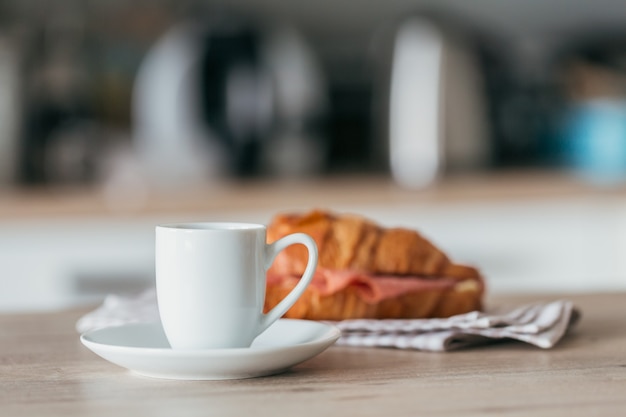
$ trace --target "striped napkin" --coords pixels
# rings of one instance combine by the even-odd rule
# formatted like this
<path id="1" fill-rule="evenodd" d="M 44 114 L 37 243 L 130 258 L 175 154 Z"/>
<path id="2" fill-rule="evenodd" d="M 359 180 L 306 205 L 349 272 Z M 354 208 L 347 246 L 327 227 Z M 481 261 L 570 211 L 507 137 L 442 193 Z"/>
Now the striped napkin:
<path id="1" fill-rule="evenodd" d="M 547 303 L 526 305 L 501 314 L 489 314 L 476 311 L 443 319 L 372 320 L 359 319 L 342 321 L 334 323 L 342 332 L 342 337 L 337 341 L 338 345 L 368 347 L 384 347 L 430 351 L 449 351 L 476 346 L 499 340 L 516 340 L 528 343 L 545 349 L 552 348 L 580 318 L 580 312 L 570 301 L 555 301 Z"/>
<path id="2" fill-rule="evenodd" d="M 472 312 L 443 319 L 425 319 L 381 320 L 359 319 L 331 322 L 342 331 L 342 337 L 338 340 L 337 345 L 367 347 L 381 347 L 430 351 L 449 351 L 476 346 L 499 340 L 519 340 L 545 349 L 553 347 L 579 319 L 581 313 L 568 301 L 553 301 L 555 302 L 533 304 L 494 314 L 479 312 Z M 159 321 L 155 290 L 150 289 L 136 296 L 125 296 L 111 295 L 106 298 L 101 306 L 81 317 L 76 324 L 76 330 L 80 333 L 101 328 L 131 323 Z"/>

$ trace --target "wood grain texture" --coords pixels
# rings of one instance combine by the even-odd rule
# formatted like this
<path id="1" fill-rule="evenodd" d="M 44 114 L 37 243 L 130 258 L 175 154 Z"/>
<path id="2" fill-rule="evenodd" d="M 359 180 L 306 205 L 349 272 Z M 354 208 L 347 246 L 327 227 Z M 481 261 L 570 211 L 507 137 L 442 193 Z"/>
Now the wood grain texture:
<path id="1" fill-rule="evenodd" d="M 374 348 L 333 347 L 282 375 L 244 380 L 199 382 L 160 380 L 137 376 L 98 357 L 80 344 L 73 325 L 83 310 L 46 314 L 0 315 L 0 416 L 109 416 L 113 415 L 152 416 L 196 415 L 235 416 L 405 416 L 427 415 L 432 416 L 556 416 L 623 415 L 626 410 L 626 293 L 566 296 L 582 310 L 583 317 L 577 328 L 552 350 L 543 350 L 516 342 L 504 343 L 452 353 L 431 353 Z M 488 306 L 510 305 L 543 299 L 555 299 L 554 295 L 488 299 Z"/>

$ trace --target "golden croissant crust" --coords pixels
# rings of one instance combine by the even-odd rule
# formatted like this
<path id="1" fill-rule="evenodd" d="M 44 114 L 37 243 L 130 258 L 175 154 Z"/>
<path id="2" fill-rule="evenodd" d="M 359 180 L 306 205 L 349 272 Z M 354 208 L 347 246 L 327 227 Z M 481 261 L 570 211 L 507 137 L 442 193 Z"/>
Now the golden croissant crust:
<path id="1" fill-rule="evenodd" d="M 308 287 L 303 295 L 287 313 L 284 317 L 319 320 L 340 320 L 350 318 L 413 318 L 444 317 L 481 309 L 484 283 L 478 271 L 473 267 L 451 263 L 447 256 L 416 231 L 400 228 L 384 228 L 360 216 L 316 210 L 303 214 L 278 214 L 268 226 L 267 237 L 268 243 L 292 233 L 301 232 L 309 234 L 317 243 L 319 252 L 318 268 L 313 283 Z M 271 309 L 292 290 L 305 269 L 308 257 L 306 249 L 300 245 L 293 245 L 278 254 L 268 273 L 265 310 Z M 380 296 L 374 301 L 363 295 L 365 287 L 370 291 L 378 291 Z M 339 289 L 330 292 L 326 285 L 331 283 Z M 338 285 L 340 279 L 353 284 Z M 397 291 L 399 284 L 407 290 Z"/>
<path id="2" fill-rule="evenodd" d="M 336 214 L 320 210 L 316 210 L 303 214 L 280 214 L 274 217 L 268 228 L 267 235 L 268 242 L 272 242 L 290 233 L 301 232 L 309 234 L 317 242 L 319 253 L 318 267 L 330 269 L 362 271 L 378 275 L 445 276 L 455 278 L 466 278 L 478 275 L 477 271 L 470 267 L 452 264 L 446 255 L 416 231 L 402 228 L 384 228 L 360 216 L 345 214 Z M 307 257 L 306 249 L 300 246 L 291 246 L 279 254 L 272 268 L 273 272 L 286 274 L 301 275 L 306 267 Z"/>

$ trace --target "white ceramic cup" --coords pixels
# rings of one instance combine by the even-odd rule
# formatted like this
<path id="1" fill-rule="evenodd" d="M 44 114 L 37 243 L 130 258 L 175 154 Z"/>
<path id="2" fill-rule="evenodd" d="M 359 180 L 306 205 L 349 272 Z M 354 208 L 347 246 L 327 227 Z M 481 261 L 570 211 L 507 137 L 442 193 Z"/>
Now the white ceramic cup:
<path id="1" fill-rule="evenodd" d="M 266 244 L 266 227 L 260 224 L 219 222 L 215 223 L 193 223 L 156 226 L 156 284 L 159 313 L 167 339 L 173 349 L 197 349 L 242 348 L 249 347 L 255 338 L 277 320 L 297 301 L 311 281 L 317 264 L 317 248 L 314 240 L 306 234 L 297 233 L 286 236 L 271 244 Z M 308 264 L 300 281 L 292 291 L 267 314 L 263 313 L 267 270 L 279 252 L 291 244 L 304 244 L 308 250 Z"/>

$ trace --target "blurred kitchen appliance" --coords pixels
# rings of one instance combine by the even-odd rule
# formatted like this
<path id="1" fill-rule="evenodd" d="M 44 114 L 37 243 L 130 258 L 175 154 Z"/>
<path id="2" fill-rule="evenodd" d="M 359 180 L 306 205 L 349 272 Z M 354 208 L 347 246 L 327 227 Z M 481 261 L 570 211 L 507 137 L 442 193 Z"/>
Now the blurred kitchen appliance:
<path id="1" fill-rule="evenodd" d="M 470 44 L 457 35 L 454 30 L 430 18 L 415 16 L 402 21 L 394 30 L 389 84 L 389 153 L 391 174 L 397 182 L 407 187 L 418 188 L 429 185 L 446 170 L 469 170 L 485 166 L 489 160 L 489 140 L 486 125 L 485 99 L 479 62 Z"/>
<path id="2" fill-rule="evenodd" d="M 7 36 L 0 36 L 0 185 L 6 185 L 13 184 L 17 178 L 19 154 L 18 140 L 19 136 L 19 126 L 21 119 L 20 89 L 21 79 L 19 72 L 19 56 L 15 46 Z"/>
<path id="3" fill-rule="evenodd" d="M 19 181 L 26 185 L 61 183 L 66 184 L 85 184 L 95 180 L 97 160 L 101 144 L 91 90 L 89 58 L 93 52 L 90 48 L 88 31 L 78 10 L 63 7 L 43 22 L 29 29 L 29 35 L 18 37 L 22 55 L 21 82 L 22 113 L 20 122 L 20 150 Z"/>
<path id="4" fill-rule="evenodd" d="M 133 125 L 136 148 L 150 178 L 159 183 L 174 184 L 205 181 L 211 177 L 228 175 L 249 176 L 268 171 L 278 172 L 303 169 L 317 169 L 306 165 L 324 150 L 315 136 L 308 136 L 308 127 L 323 111 L 325 104 L 324 81 L 313 54 L 302 39 L 294 31 L 283 29 L 265 30 L 247 21 L 235 18 L 216 18 L 176 25 L 157 42 L 144 60 L 137 77 L 133 97 Z"/>
<path id="5" fill-rule="evenodd" d="M 619 100 L 604 98 L 574 104 L 570 106 L 565 125 L 565 138 L 568 142 L 571 163 L 581 177 L 596 185 L 617 185 L 626 183 L 626 100 Z"/>
<path id="6" fill-rule="evenodd" d="M 578 43 L 563 55 L 562 71 L 567 81 L 566 95 L 569 100 L 562 113 L 562 146 L 565 152 L 566 162 L 580 177 L 596 185 L 607 186 L 623 185 L 626 181 L 626 41 L 623 35 L 588 40 Z"/>

